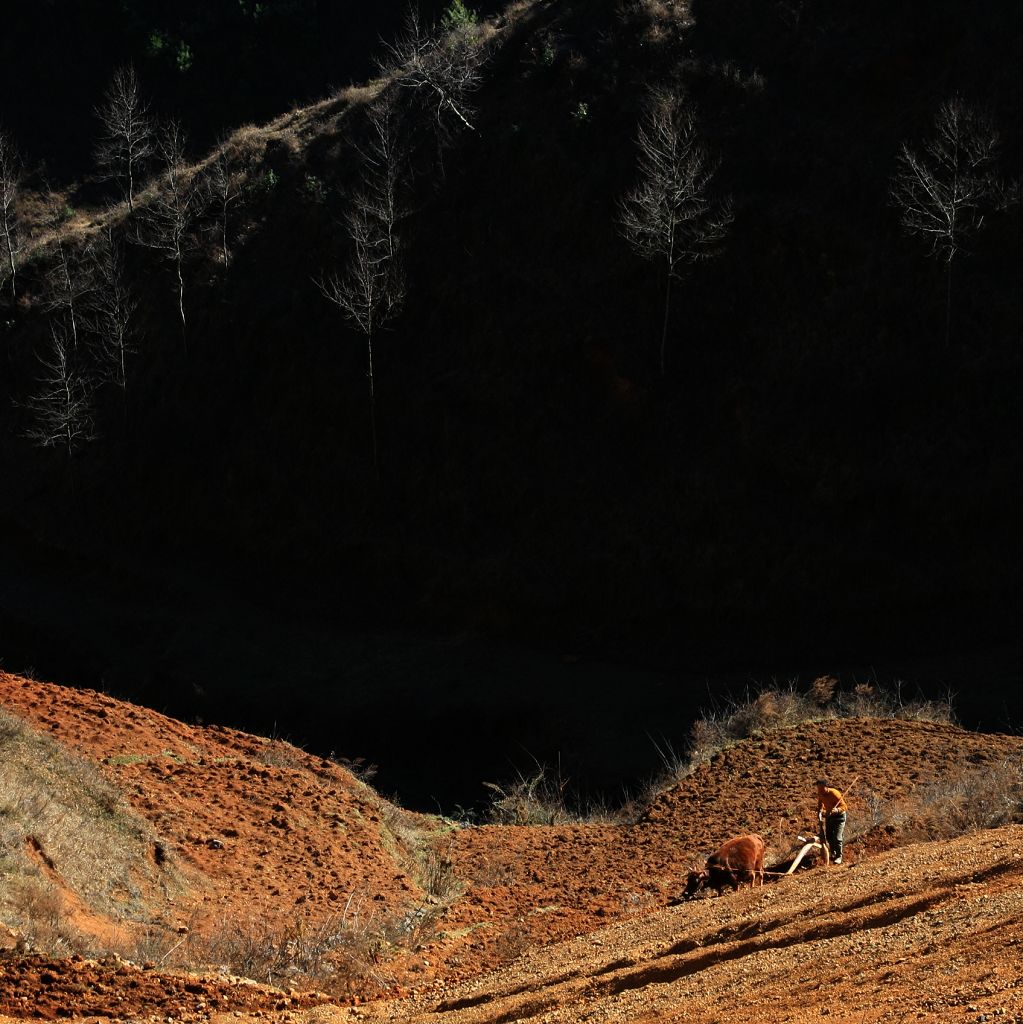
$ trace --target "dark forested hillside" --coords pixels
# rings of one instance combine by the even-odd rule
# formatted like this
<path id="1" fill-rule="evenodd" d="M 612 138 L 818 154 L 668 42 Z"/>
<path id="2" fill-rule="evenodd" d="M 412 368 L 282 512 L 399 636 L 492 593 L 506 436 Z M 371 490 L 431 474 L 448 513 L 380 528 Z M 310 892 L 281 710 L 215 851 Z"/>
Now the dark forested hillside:
<path id="1" fill-rule="evenodd" d="M 5 521 L 36 544 L 142 560 L 159 555 L 244 572 L 268 594 L 320 593 L 346 622 L 477 630 L 632 660 L 854 658 L 1012 641 L 1020 607 L 1020 231 L 1022 7 L 941 2 L 839 6 L 803 0 L 595 0 L 517 3 L 487 27 L 488 50 L 469 118 L 421 98 L 399 67 L 374 88 L 330 94 L 328 87 L 371 76 L 379 35 L 399 30 L 394 11 L 356 17 L 337 4 L 175 4 L 173 18 L 134 1 L 88 17 L 80 4 L 48 34 L 38 25 L 46 5 L 23 5 L 5 39 L 4 72 L 34 84 L 27 105 L 0 109 L 0 121 L 35 161 L 56 161 L 85 181 L 90 110 L 115 65 L 132 57 L 155 105 L 186 120 L 202 157 L 219 130 L 278 114 L 290 98 L 335 97 L 266 129 L 244 129 L 225 150 L 241 178 L 230 269 L 221 260 L 214 212 L 190 229 L 198 243 L 185 265 L 191 314 L 183 345 L 171 268 L 125 233 L 141 331 L 124 391 L 107 385 L 95 392 L 95 438 L 74 453 L 27 443 L 38 352 L 48 338 L 44 274 L 54 250 L 37 247 L 21 274 L 22 294 L 2 307 Z M 637 180 L 637 126 L 654 85 L 687 97 L 714 170 L 709 195 L 731 202 L 732 220 L 715 257 L 691 265 L 675 284 L 660 372 L 664 277 L 622 237 L 620 202 Z M 317 287 L 354 253 L 344 228 L 373 137 L 366 120 L 370 98 L 396 107 L 413 171 L 399 228 L 406 300 L 374 340 L 375 424 L 367 395 L 367 342 Z M 982 215 L 952 265 L 905 228 L 890 191 L 903 143 L 921 152 L 943 104 L 957 99 L 987 115 L 1000 132 Z M 69 246 L 86 245 L 101 189 L 95 183 L 70 202 L 93 203 L 66 236 Z M 45 55 L 60 72 L 32 77 Z M 72 49 L 90 56 L 73 74 Z"/>
<path id="2" fill-rule="evenodd" d="M 220 133 L 244 123 L 266 121 L 297 104 L 320 98 L 330 89 L 369 78 L 382 43 L 396 33 L 407 5 L 398 0 L 360 4 L 344 0 L 186 0 L 170 4 L 147 0 L 19 0 L 5 14 L 0 43 L 0 122 L 36 160 L 44 160 L 61 179 L 88 174 L 96 127 L 94 111 L 115 66 L 134 62 L 152 101 L 164 116 L 184 119 L 198 144 L 210 147 Z M 425 19 L 438 17 L 444 5 L 441 0 L 428 0 L 418 5 Z M 474 8 L 488 12 L 497 5 L 490 0 Z"/>

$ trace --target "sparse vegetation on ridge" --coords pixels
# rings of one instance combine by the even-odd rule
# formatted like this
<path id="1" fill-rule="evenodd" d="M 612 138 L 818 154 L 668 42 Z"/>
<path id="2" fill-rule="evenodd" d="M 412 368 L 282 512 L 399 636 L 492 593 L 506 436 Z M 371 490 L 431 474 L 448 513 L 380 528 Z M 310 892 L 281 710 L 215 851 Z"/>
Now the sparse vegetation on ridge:
<path id="1" fill-rule="evenodd" d="M 900 688 L 887 690 L 870 683 L 858 683 L 848 690 L 842 690 L 836 677 L 825 676 L 817 678 L 805 691 L 792 684 L 781 686 L 773 684 L 701 714 L 692 726 L 685 763 L 675 766 L 675 770 L 687 773 L 718 751 L 737 741 L 760 735 L 767 730 L 791 726 L 804 722 L 855 717 L 955 722 L 951 700 L 943 702 L 922 698 L 905 699 Z"/>

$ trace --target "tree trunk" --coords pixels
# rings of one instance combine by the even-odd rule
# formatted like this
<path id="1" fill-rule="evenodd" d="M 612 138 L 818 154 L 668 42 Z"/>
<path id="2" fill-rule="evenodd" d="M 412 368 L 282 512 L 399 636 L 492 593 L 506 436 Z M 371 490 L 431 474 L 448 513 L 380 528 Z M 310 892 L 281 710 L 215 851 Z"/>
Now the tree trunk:
<path id="1" fill-rule="evenodd" d="M 72 280 L 67 256 L 64 250 L 63 244 L 59 242 L 59 247 L 65 279 L 65 283 L 68 301 L 68 308 L 73 344 L 76 350 L 78 346 L 77 321 L 75 313 L 74 294 L 74 288 Z"/>
<path id="2" fill-rule="evenodd" d="M 16 300 L 16 287 L 15 283 L 16 273 L 16 267 L 14 259 L 14 250 L 11 229 L 5 218 L 4 233 L 7 249 L 8 260 L 10 272 L 10 287 L 12 300 Z"/>
<path id="3" fill-rule="evenodd" d="M 667 278 L 664 305 L 664 311 L 660 349 L 660 373 L 663 379 L 666 372 L 666 341 L 668 330 L 670 311 L 670 305 L 672 282 L 672 277 L 669 271 Z"/>
<path id="4" fill-rule="evenodd" d="M 666 282 L 664 306 L 664 312 L 660 350 L 660 372 L 662 379 L 666 372 L 666 341 L 669 323 L 671 294 L 674 259 L 675 229 L 675 216 L 673 211 L 670 226 L 668 248 L 666 259 Z"/>
<path id="5" fill-rule="evenodd" d="M 179 312 L 182 325 L 182 339 L 186 355 L 188 350 L 187 339 L 187 331 L 186 316 L 184 302 L 184 282 L 182 273 L 181 260 L 180 255 L 176 262 L 176 267 L 178 283 L 179 305 Z"/>
<path id="6" fill-rule="evenodd" d="M 372 330 L 367 333 L 368 353 L 368 371 L 371 427 L 372 450 L 374 474 L 375 479 L 379 481 L 380 475 L 379 466 L 377 428 L 375 402 L 375 385 L 373 361 L 373 345 Z"/>
<path id="7" fill-rule="evenodd" d="M 947 261 L 946 288 L 945 321 L 945 345 L 946 349 L 950 347 L 951 329 L 952 287 L 952 270 L 953 262 L 951 258 Z"/>

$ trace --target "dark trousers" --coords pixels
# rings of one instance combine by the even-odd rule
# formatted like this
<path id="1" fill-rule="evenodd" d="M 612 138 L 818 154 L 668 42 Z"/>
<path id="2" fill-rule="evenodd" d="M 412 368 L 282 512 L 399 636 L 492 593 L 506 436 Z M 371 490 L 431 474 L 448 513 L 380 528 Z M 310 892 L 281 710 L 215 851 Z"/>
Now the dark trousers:
<path id="1" fill-rule="evenodd" d="M 846 812 L 834 812 L 826 815 L 825 826 L 826 836 L 832 860 L 842 857 L 844 834 L 847 818 Z"/>

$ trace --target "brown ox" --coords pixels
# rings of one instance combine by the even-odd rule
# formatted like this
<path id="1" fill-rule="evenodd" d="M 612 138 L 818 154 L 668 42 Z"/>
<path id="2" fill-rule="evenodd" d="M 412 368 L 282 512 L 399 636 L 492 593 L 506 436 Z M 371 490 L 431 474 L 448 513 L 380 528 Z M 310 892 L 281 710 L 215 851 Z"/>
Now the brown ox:
<path id="1" fill-rule="evenodd" d="M 703 888 L 714 888 L 720 897 L 725 886 L 731 886 L 733 891 L 737 891 L 741 883 L 748 881 L 753 886 L 758 883 L 763 886 L 765 845 L 760 835 L 751 834 L 732 839 L 723 844 L 718 851 L 708 858 L 704 870 L 690 872 L 683 899 L 692 899 Z"/>

